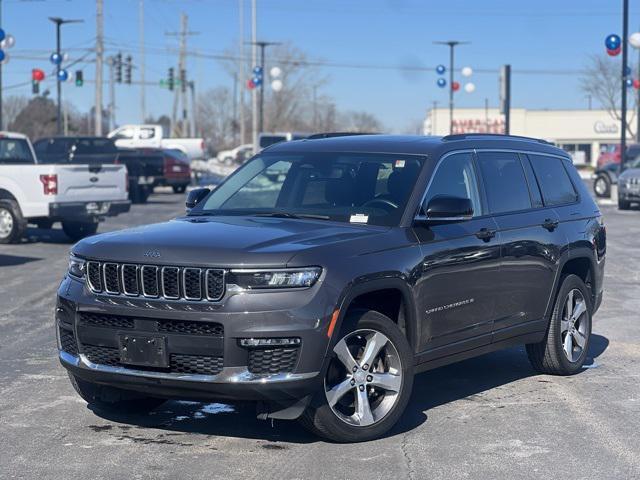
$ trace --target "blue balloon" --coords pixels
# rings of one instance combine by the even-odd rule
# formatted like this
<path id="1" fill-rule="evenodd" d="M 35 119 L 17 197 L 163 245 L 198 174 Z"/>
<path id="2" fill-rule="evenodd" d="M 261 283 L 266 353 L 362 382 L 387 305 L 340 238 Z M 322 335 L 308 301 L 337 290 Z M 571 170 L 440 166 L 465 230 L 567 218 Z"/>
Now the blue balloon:
<path id="1" fill-rule="evenodd" d="M 63 82 L 68 80 L 69 76 L 67 71 L 63 69 L 59 71 L 57 75 L 58 81 Z"/>
<path id="2" fill-rule="evenodd" d="M 621 39 L 618 35 L 614 34 L 611 34 L 606 37 L 605 41 L 605 45 L 608 50 L 614 50 L 620 47 L 621 45 Z"/>
<path id="3" fill-rule="evenodd" d="M 260 76 L 254 76 L 252 79 L 253 83 L 257 86 L 260 86 L 262 83 L 262 77 Z"/>
<path id="4" fill-rule="evenodd" d="M 5 52 L 2 50 L 0 50 L 0 62 L 4 61 L 5 57 L 6 57 Z"/>
<path id="5" fill-rule="evenodd" d="M 630 67 L 626 66 L 628 67 L 626 67 L 624 72 L 625 76 L 627 76 L 631 75 L 632 71 Z"/>
<path id="6" fill-rule="evenodd" d="M 446 86 L 447 83 L 445 79 L 443 78 L 438 78 L 437 83 L 438 86 L 442 88 Z"/>
<path id="7" fill-rule="evenodd" d="M 59 54 L 54 52 L 50 56 L 50 60 L 54 65 L 58 65 L 62 63 L 62 55 Z"/>
<path id="8" fill-rule="evenodd" d="M 6 33 L 1 27 L 0 29 L 0 41 L 3 41 L 6 37 Z"/>
<path id="9" fill-rule="evenodd" d="M 257 66 L 253 68 L 253 73 L 255 77 L 259 76 L 261 77 L 263 73 L 263 71 L 262 67 L 258 66 Z"/>
<path id="10" fill-rule="evenodd" d="M 444 65 L 438 65 L 436 68 L 436 72 L 441 75 L 445 73 L 446 71 L 446 69 Z"/>

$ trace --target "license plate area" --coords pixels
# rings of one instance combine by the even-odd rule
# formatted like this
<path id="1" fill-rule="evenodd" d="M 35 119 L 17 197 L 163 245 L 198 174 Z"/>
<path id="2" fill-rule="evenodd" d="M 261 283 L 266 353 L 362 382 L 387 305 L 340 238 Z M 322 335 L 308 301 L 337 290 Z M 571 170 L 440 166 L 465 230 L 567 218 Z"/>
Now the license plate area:
<path id="1" fill-rule="evenodd" d="M 120 362 L 124 364 L 149 367 L 164 368 L 169 368 L 169 356 L 167 350 L 167 337 L 155 335 L 123 334 L 118 335 L 120 355 Z"/>
<path id="2" fill-rule="evenodd" d="M 110 202 L 90 202 L 85 205 L 87 213 L 91 215 L 96 215 L 105 214 L 109 211 L 110 207 Z"/>

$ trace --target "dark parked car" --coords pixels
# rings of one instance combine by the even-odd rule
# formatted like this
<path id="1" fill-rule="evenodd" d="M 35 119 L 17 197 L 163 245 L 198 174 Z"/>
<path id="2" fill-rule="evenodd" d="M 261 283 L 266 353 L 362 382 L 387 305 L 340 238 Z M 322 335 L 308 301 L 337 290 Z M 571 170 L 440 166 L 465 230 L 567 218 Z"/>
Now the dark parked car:
<path id="1" fill-rule="evenodd" d="M 191 174 L 190 161 L 186 154 L 179 150 L 171 149 L 160 150 L 164 158 L 163 169 L 163 175 L 155 185 L 171 186 L 175 193 L 184 193 L 187 187 L 191 182 Z"/>
<path id="2" fill-rule="evenodd" d="M 134 203 L 145 203 L 155 184 L 163 180 L 164 172 L 164 156 L 156 153 L 130 149 L 117 149 L 113 139 L 99 137 L 51 137 L 40 139 L 33 144 L 39 163 L 67 163 L 97 165 L 118 163 L 127 165 L 129 180 L 129 198 Z"/>
<path id="3" fill-rule="evenodd" d="M 589 346 L 592 317 L 602 302 L 606 239 L 602 217 L 566 153 L 541 140 L 494 135 L 459 135 L 435 137 L 364 135 L 284 142 L 266 149 L 237 170 L 213 191 L 198 189 L 188 194 L 187 215 L 169 222 L 102 235 L 77 243 L 72 249 L 68 272 L 58 290 L 56 321 L 60 360 L 78 394 L 97 409 L 152 410 L 168 398 L 259 402 L 258 418 L 299 419 L 303 425 L 321 436 L 340 442 L 362 441 L 382 436 L 398 421 L 408 403 L 415 373 L 522 343 L 536 371 L 566 376 L 581 371 Z"/>
<path id="4" fill-rule="evenodd" d="M 639 154 L 636 158 L 627 161 L 625 165 L 625 170 L 618 176 L 618 206 L 620 210 L 627 210 L 631 208 L 632 203 L 640 204 L 640 151 Z"/>

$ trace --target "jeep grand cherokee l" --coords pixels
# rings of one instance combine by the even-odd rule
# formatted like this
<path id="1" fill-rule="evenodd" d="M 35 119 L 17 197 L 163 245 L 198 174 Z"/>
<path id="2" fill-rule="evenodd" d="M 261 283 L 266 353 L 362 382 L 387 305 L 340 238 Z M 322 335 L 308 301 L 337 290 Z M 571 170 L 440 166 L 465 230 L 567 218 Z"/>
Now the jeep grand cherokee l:
<path id="1" fill-rule="evenodd" d="M 456 135 L 443 138 L 365 135 L 283 142 L 259 153 L 213 191 L 202 189 L 189 192 L 186 216 L 168 222 L 90 237 L 73 246 L 68 271 L 58 291 L 56 322 L 61 361 L 79 395 L 97 408 L 150 410 L 169 398 L 258 402 L 260 418 L 300 419 L 303 425 L 325 438 L 343 442 L 362 441 L 382 436 L 396 423 L 408 403 L 415 373 L 521 343 L 534 367 L 541 372 L 566 376 L 580 370 L 587 354 L 593 316 L 602 300 L 606 234 L 601 215 L 565 152 L 539 140 L 491 135 Z"/>

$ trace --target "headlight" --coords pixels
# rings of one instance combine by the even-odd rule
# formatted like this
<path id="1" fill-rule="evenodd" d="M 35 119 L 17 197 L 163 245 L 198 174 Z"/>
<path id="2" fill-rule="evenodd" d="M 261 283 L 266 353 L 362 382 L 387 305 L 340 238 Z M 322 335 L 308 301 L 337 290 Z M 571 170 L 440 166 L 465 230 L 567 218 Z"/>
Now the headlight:
<path id="1" fill-rule="evenodd" d="M 72 253 L 69 258 L 68 267 L 68 273 L 73 276 L 77 278 L 83 278 L 85 273 L 85 260 L 75 256 Z"/>
<path id="2" fill-rule="evenodd" d="M 228 283 L 232 283 L 246 289 L 266 289 L 289 288 L 297 288 L 310 287 L 315 284 L 322 272 L 321 267 L 307 267 L 303 268 L 280 269 L 274 270 L 232 270 Z"/>

